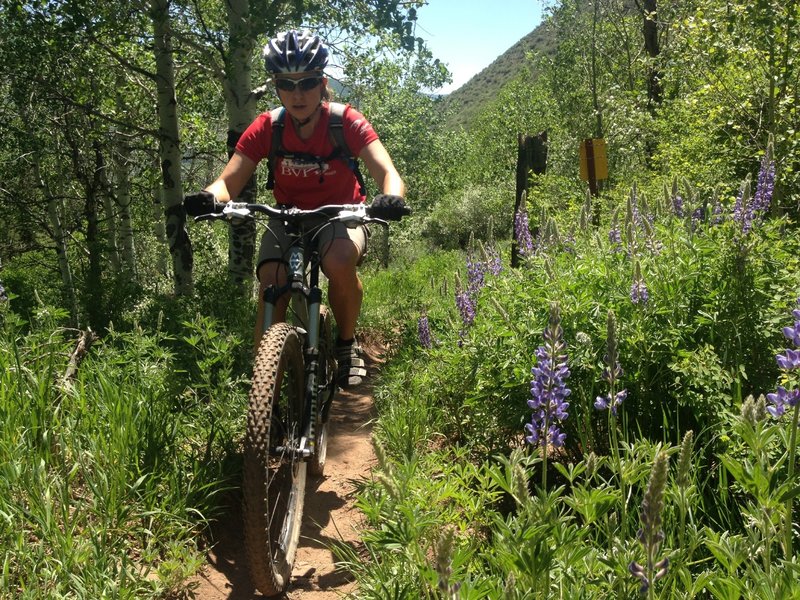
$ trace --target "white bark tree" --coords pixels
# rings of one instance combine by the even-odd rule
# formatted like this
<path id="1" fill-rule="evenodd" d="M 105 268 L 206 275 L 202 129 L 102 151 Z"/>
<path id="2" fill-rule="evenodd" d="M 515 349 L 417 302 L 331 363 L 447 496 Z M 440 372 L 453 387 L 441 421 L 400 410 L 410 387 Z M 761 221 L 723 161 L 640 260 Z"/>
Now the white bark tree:
<path id="1" fill-rule="evenodd" d="M 150 4 L 150 12 L 153 28 L 156 71 L 157 107 L 159 126 L 159 145 L 162 179 L 162 189 L 166 220 L 166 233 L 172 260 L 175 291 L 176 295 L 187 295 L 193 291 L 193 278 L 192 274 L 193 260 L 191 242 L 186 229 L 186 214 L 182 204 L 183 200 L 178 110 L 175 92 L 175 75 L 172 45 L 172 34 L 169 10 L 170 0 L 152 0 Z"/>

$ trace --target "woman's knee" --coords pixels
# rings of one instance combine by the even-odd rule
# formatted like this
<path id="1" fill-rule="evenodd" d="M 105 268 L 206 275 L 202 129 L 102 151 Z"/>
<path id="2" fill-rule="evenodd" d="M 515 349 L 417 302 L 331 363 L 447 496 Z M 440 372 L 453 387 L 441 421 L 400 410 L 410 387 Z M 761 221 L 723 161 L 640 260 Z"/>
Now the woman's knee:
<path id="1" fill-rule="evenodd" d="M 339 276 L 346 276 L 355 274 L 359 258 L 358 251 L 354 244 L 348 240 L 343 240 L 337 239 L 331 245 L 327 252 L 324 255 L 322 261 L 322 269 L 328 278 L 333 278 Z"/>

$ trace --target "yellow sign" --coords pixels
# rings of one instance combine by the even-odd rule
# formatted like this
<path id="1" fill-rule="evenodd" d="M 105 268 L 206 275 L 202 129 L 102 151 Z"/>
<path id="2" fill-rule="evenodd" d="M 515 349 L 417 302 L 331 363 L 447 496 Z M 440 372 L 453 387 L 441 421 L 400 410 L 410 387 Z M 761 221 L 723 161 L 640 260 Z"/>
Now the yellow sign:
<path id="1" fill-rule="evenodd" d="M 584 139 L 580 145 L 580 178 L 585 181 L 590 181 L 590 170 L 593 171 L 593 180 L 604 180 L 608 178 L 608 168 L 605 139 L 600 138 L 594 139 Z"/>

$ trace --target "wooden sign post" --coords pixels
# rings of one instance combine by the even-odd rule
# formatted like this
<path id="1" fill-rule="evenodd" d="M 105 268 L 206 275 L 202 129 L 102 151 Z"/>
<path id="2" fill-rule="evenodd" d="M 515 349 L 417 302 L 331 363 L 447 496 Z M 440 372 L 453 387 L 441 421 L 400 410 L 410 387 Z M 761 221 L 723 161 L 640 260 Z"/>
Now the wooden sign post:
<path id="1" fill-rule="evenodd" d="M 514 213 L 515 217 L 528 190 L 529 175 L 531 171 L 535 174 L 540 175 L 546 173 L 547 153 L 547 132 L 543 131 L 534 136 L 518 134 L 518 157 L 516 173 L 516 195 Z M 519 262 L 519 250 L 515 232 L 512 223 L 511 267 L 517 267 Z"/>

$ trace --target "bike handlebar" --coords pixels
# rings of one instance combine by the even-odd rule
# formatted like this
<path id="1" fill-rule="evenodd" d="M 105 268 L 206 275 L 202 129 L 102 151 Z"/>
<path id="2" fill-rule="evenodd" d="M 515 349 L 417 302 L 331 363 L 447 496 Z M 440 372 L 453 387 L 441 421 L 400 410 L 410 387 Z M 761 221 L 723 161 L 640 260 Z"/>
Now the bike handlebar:
<path id="1" fill-rule="evenodd" d="M 326 205 L 313 209 L 300 209 L 293 207 L 281 207 L 277 208 L 262 204 L 254 203 L 231 202 L 219 203 L 220 211 L 194 217 L 195 222 L 220 219 L 233 220 L 253 218 L 255 213 L 265 214 L 270 217 L 297 224 L 316 218 L 325 217 L 331 222 L 338 221 L 350 226 L 372 223 L 388 226 L 388 220 L 400 220 L 401 215 L 394 213 L 387 215 L 384 207 L 361 204 Z"/>

